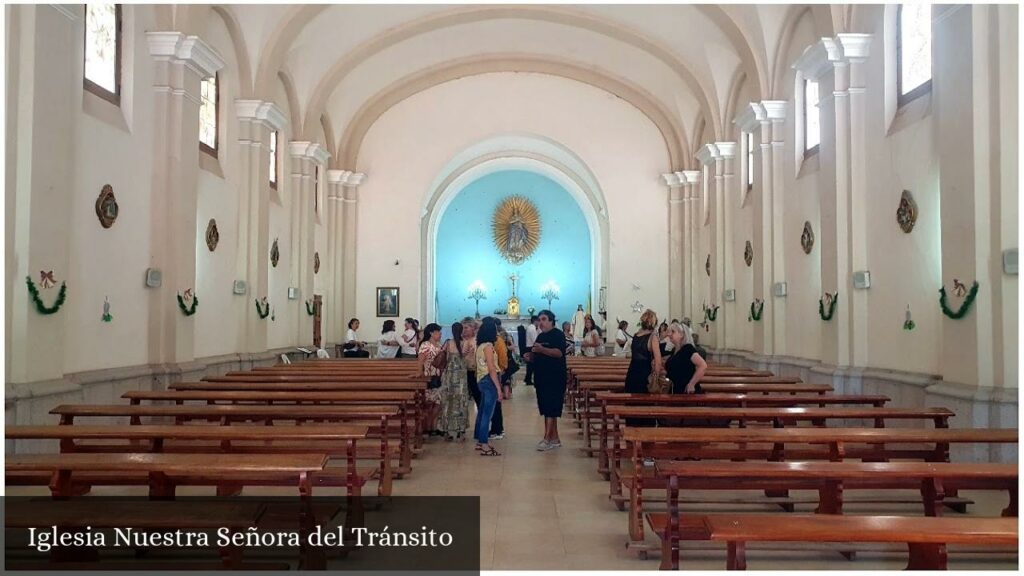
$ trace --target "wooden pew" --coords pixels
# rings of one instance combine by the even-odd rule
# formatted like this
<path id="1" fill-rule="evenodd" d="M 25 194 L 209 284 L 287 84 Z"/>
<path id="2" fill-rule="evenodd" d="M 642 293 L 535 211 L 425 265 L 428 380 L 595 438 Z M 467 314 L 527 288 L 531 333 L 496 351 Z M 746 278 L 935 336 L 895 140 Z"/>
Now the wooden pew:
<path id="1" fill-rule="evenodd" d="M 359 423 L 371 425 L 370 430 L 380 443 L 380 454 L 385 465 L 378 470 L 383 482 L 390 484 L 391 474 L 389 444 L 392 424 L 398 416 L 398 408 L 394 406 L 370 405 L 204 405 L 62 405 L 52 409 L 49 413 L 59 415 L 61 425 L 73 425 L 75 418 L 92 417 L 102 417 L 109 418 L 126 417 L 131 425 L 140 425 L 142 418 L 156 418 L 173 419 L 175 423 L 206 420 L 218 421 L 223 425 L 248 421 L 264 422 L 268 424 L 278 421 L 293 421 L 297 423 L 312 421 Z M 408 446 L 407 440 L 399 441 Z"/>
<path id="2" fill-rule="evenodd" d="M 760 392 L 764 394 L 824 394 L 833 392 L 833 388 L 830 384 L 784 383 L 763 382 L 719 383 L 710 381 L 706 383 L 702 380 L 701 387 L 705 393 L 751 393 Z"/>
<path id="3" fill-rule="evenodd" d="M 908 570 L 945 570 L 947 565 L 946 544 L 968 544 L 989 547 L 1017 546 L 1018 540 L 1018 527 L 1016 518 L 919 518 L 884 516 L 851 516 L 799 515 L 787 516 L 785 523 L 769 516 L 747 515 L 714 515 L 705 517 L 704 521 L 711 540 L 727 542 L 727 570 L 746 570 L 745 544 L 752 541 L 791 542 L 862 542 L 907 543 L 909 552 Z"/>
<path id="4" fill-rule="evenodd" d="M 353 425 L 309 426 L 198 426 L 163 425 L 100 426 L 78 425 L 5 426 L 6 439 L 59 440 L 61 453 L 208 453 L 245 454 L 322 454 L 346 459 L 345 469 L 329 469 L 314 475 L 314 484 L 346 487 L 348 496 L 359 496 L 367 479 L 378 471 L 359 471 L 356 466 L 357 441 L 367 438 L 367 426 Z M 380 453 L 378 496 L 391 495 L 391 460 Z M 24 475 L 17 481 L 28 484 L 32 476 Z M 125 442 L 110 443 L 111 439 Z M 229 487 L 226 483 L 223 487 L 226 492 Z"/>
<path id="5" fill-rule="evenodd" d="M 955 443 L 1017 443 L 1018 429 L 1004 429 L 844 428 L 797 427 L 789 428 L 641 428 L 625 427 L 622 437 L 629 444 L 632 455 L 632 470 L 627 472 L 621 469 L 618 442 L 614 442 L 611 475 L 611 498 L 618 505 L 623 502 L 622 491 L 623 483 L 629 486 L 629 522 L 631 539 L 640 542 L 644 541 L 642 508 L 644 500 L 643 490 L 649 488 L 665 488 L 666 482 L 644 466 L 644 460 L 662 458 L 696 458 L 704 460 L 754 459 L 764 461 L 778 461 L 870 459 L 875 460 L 899 459 L 949 462 L 949 445 Z"/>
<path id="6" fill-rule="evenodd" d="M 940 516 L 945 492 L 949 488 L 961 489 L 1004 490 L 1009 493 L 1009 505 L 1002 512 L 1003 517 L 1017 517 L 1017 500 L 1018 470 L 1016 464 L 975 464 L 912 462 L 875 463 L 857 462 L 688 462 L 660 460 L 656 464 L 656 474 L 668 479 L 667 514 L 647 514 L 650 524 L 664 525 L 662 548 L 662 568 L 678 569 L 679 540 L 684 538 L 680 527 L 679 490 L 712 490 L 813 489 L 819 492 L 817 512 L 823 514 L 842 514 L 844 491 L 852 489 L 891 490 L 920 489 L 925 516 Z"/>
<path id="7" fill-rule="evenodd" d="M 393 471 L 395 477 L 400 478 L 411 471 L 412 434 L 416 432 L 416 426 L 409 427 L 410 419 L 414 424 L 419 416 L 416 408 L 415 393 L 411 391 L 372 391 L 368 390 L 346 391 L 268 391 L 238 390 L 221 391 L 199 390 L 185 390 L 181 391 L 129 391 L 121 396 L 136 405 L 144 401 L 167 401 L 179 404 L 189 401 L 198 401 L 210 404 L 224 403 L 231 404 L 372 404 L 395 405 L 399 406 L 400 436 L 398 445 L 395 450 L 398 460 L 398 465 Z"/>
<path id="8" fill-rule="evenodd" d="M 153 498 L 173 498 L 177 485 L 230 486 L 263 485 L 296 486 L 303 497 L 312 496 L 313 477 L 325 469 L 328 459 L 327 454 L 172 454 L 154 453 L 108 454 L 67 453 L 63 454 L 19 454 L 6 456 L 5 467 L 8 485 L 16 485 L 20 473 L 46 473 L 51 475 L 49 486 L 54 497 L 62 498 L 75 495 L 74 478 L 81 474 L 89 485 L 124 485 L 132 482 L 130 475 L 145 475 Z"/>
<path id="9" fill-rule="evenodd" d="M 598 418 L 597 429 L 599 444 L 597 449 L 599 460 L 599 471 L 607 480 L 609 447 L 608 436 L 610 420 L 607 414 L 607 408 L 613 405 L 662 406 L 703 406 L 764 407 L 771 406 L 784 407 L 816 405 L 820 407 L 844 405 L 868 405 L 882 408 L 891 399 L 883 395 L 831 395 L 809 396 L 785 395 L 752 395 L 723 393 L 707 394 L 632 394 L 604 391 L 594 393 L 594 400 L 598 406 L 596 410 L 592 408 L 584 412 L 585 446 L 582 450 L 589 455 L 594 451 L 590 442 L 593 432 L 592 418 L 596 414 Z"/>

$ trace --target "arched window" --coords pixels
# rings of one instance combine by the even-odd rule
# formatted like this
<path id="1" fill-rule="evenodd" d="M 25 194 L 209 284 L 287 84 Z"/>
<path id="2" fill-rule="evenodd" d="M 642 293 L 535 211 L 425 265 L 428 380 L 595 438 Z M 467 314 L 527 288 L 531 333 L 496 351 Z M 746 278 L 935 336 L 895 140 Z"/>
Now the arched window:
<path id="1" fill-rule="evenodd" d="M 748 191 L 753 189 L 754 175 L 754 136 L 752 132 L 745 133 L 746 138 L 747 158 L 747 189 Z"/>
<path id="2" fill-rule="evenodd" d="M 201 81 L 201 94 L 199 143 L 201 151 L 216 157 L 218 153 L 219 100 L 218 75 L 214 76 Z"/>
<path id="3" fill-rule="evenodd" d="M 819 150 L 820 138 L 820 121 L 818 104 L 819 102 L 818 82 L 805 79 L 803 88 L 804 144 L 805 157 L 815 154 Z"/>
<path id="4" fill-rule="evenodd" d="M 121 84 L 122 20 L 121 4 L 101 4 L 85 4 L 84 88 L 89 91 L 115 104 L 120 106 Z"/>
<path id="5" fill-rule="evenodd" d="M 899 5 L 897 9 L 896 33 L 896 63 L 897 101 L 899 106 L 930 91 L 932 75 L 931 42 L 931 6 L 927 4 L 917 4 Z"/>
<path id="6" fill-rule="evenodd" d="M 277 159 L 278 139 L 278 132 L 275 131 L 270 134 L 270 147 L 269 170 L 269 181 L 271 188 L 277 190 L 278 176 L 278 163 Z"/>

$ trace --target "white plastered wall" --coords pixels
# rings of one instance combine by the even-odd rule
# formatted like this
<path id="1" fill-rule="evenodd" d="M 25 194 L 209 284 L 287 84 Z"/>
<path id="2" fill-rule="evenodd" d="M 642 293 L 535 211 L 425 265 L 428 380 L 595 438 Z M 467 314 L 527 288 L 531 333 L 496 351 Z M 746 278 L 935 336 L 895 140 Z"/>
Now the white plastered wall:
<path id="1" fill-rule="evenodd" d="M 668 170 L 668 157 L 661 133 L 641 112 L 621 100 L 589 85 L 542 74 L 494 73 L 447 82 L 408 98 L 384 114 L 368 132 L 358 159 L 358 170 L 370 175 L 358 192 L 357 287 L 356 310 L 365 327 L 377 327 L 373 297 L 377 286 L 401 287 L 401 316 L 418 316 L 421 285 L 420 254 L 420 213 L 432 183 L 452 157 L 475 143 L 503 133 L 528 133 L 552 139 L 572 151 L 592 170 L 604 193 L 609 212 L 608 317 L 633 318 L 630 306 L 636 300 L 656 310 L 668 311 L 666 222 L 667 192 L 658 175 Z M 489 242 L 489 238 L 466 240 Z"/>

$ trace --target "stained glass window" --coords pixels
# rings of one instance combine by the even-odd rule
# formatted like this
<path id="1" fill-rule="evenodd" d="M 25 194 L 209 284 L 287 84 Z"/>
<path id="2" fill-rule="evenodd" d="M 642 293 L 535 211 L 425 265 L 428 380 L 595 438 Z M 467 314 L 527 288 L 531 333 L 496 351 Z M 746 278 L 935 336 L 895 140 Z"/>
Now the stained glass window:
<path id="1" fill-rule="evenodd" d="M 216 156 L 218 148 L 218 106 L 219 100 L 218 79 L 216 75 L 207 79 L 202 80 L 200 93 L 201 101 L 199 114 L 200 118 L 199 140 L 201 149 Z"/>
<path id="2" fill-rule="evenodd" d="M 269 171 L 269 179 L 271 187 L 275 189 L 277 188 L 278 176 L 277 156 L 278 138 L 278 133 L 275 131 L 270 134 L 270 148 Z"/>
<path id="3" fill-rule="evenodd" d="M 85 57 L 84 74 L 85 88 L 119 105 L 120 89 L 121 27 L 121 6 L 116 4 L 96 4 L 85 5 Z"/>
<path id="4" fill-rule="evenodd" d="M 897 13 L 897 84 L 900 103 L 913 98 L 929 90 L 932 76 L 931 45 L 931 6 L 926 4 L 899 5 Z"/>
<path id="5" fill-rule="evenodd" d="M 805 79 L 804 84 L 804 144 L 805 154 L 811 154 L 817 151 L 820 141 L 820 121 L 818 104 L 819 98 L 818 82 Z"/>
<path id="6" fill-rule="evenodd" d="M 752 190 L 754 179 L 754 140 L 753 133 L 746 133 L 747 159 L 747 188 Z"/>

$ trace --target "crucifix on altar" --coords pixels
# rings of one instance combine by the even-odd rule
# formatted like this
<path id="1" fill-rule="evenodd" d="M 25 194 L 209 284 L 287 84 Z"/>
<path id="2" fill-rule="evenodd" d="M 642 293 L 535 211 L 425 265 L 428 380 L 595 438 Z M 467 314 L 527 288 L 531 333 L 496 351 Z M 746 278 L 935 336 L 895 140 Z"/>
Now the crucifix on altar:
<path id="1" fill-rule="evenodd" d="M 507 278 L 512 282 L 511 296 L 508 300 L 507 307 L 507 314 L 510 319 L 514 319 L 518 318 L 520 311 L 519 301 L 516 294 L 516 286 L 519 276 L 514 272 Z"/>

